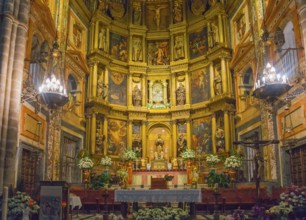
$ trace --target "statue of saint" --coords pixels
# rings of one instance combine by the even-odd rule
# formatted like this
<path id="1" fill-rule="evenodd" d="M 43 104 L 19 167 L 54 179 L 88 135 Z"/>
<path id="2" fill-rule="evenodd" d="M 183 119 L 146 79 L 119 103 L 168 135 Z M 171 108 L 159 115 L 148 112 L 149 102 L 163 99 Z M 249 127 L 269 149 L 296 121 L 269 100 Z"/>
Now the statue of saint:
<path id="1" fill-rule="evenodd" d="M 184 85 L 181 83 L 179 83 L 179 86 L 176 91 L 176 95 L 177 105 L 184 105 L 186 100 L 186 93 Z"/>
<path id="2" fill-rule="evenodd" d="M 216 69 L 215 73 L 214 82 L 214 87 L 215 95 L 221 95 L 222 93 L 222 79 L 221 75 L 220 70 Z"/>
<path id="3" fill-rule="evenodd" d="M 106 51 L 106 30 L 103 28 L 102 27 L 99 33 L 98 40 L 99 40 L 98 47 L 100 49 L 103 51 Z"/>
<path id="4" fill-rule="evenodd" d="M 154 153 L 155 159 L 164 159 L 164 150 L 163 152 L 164 141 L 161 137 L 161 134 L 158 134 L 158 137 L 155 142 L 156 148 L 156 152 Z"/>
<path id="5" fill-rule="evenodd" d="M 187 144 L 187 143 L 186 139 L 185 139 L 183 134 L 179 134 L 181 135 L 178 137 L 177 143 L 177 147 L 178 155 L 179 155 L 184 151 L 186 150 Z"/>
<path id="6" fill-rule="evenodd" d="M 132 90 L 133 105 L 136 106 L 141 106 L 142 104 L 142 96 L 141 91 L 138 86 L 139 85 L 135 85 L 133 92 Z"/>
<path id="7" fill-rule="evenodd" d="M 175 38 L 174 53 L 174 59 L 176 60 L 183 59 L 185 57 L 184 54 L 184 49 L 183 36 L 176 36 Z"/>
<path id="8" fill-rule="evenodd" d="M 141 25 L 142 16 L 142 12 L 140 2 L 139 4 L 135 3 L 135 5 L 133 9 L 133 20 L 134 24 Z"/>

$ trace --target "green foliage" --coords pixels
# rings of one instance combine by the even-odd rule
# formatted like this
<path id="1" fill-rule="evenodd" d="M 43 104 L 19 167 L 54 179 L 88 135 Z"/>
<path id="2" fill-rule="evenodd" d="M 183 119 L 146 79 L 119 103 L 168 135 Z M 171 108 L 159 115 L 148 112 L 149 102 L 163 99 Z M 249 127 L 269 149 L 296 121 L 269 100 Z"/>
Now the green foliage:
<path id="1" fill-rule="evenodd" d="M 223 173 L 218 173 L 214 170 L 211 170 L 209 174 L 208 173 L 207 182 L 208 186 L 213 187 L 217 182 L 219 187 L 229 188 L 230 186 L 230 179 L 229 175 L 227 175 Z"/>
<path id="2" fill-rule="evenodd" d="M 103 174 L 97 176 L 92 179 L 90 184 L 89 187 L 93 189 L 97 189 L 105 187 L 109 185 L 111 178 L 110 174 L 107 172 L 106 172 L 102 173 Z"/>

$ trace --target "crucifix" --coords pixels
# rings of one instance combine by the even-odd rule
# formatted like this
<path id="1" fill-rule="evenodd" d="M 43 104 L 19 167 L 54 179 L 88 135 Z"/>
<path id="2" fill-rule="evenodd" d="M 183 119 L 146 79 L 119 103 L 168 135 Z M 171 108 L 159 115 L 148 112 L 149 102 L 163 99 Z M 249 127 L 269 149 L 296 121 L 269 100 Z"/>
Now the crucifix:
<path id="1" fill-rule="evenodd" d="M 254 137 L 252 141 L 234 141 L 233 144 L 236 145 L 240 145 L 244 147 L 248 147 L 253 149 L 255 150 L 254 159 L 255 166 L 254 175 L 253 175 L 255 180 L 256 186 L 256 202 L 258 205 L 259 200 L 260 188 L 261 174 L 263 173 L 264 167 L 264 160 L 261 154 L 260 148 L 271 144 L 278 144 L 279 142 L 279 140 L 259 140 L 259 136 L 258 132 L 254 132 Z"/>

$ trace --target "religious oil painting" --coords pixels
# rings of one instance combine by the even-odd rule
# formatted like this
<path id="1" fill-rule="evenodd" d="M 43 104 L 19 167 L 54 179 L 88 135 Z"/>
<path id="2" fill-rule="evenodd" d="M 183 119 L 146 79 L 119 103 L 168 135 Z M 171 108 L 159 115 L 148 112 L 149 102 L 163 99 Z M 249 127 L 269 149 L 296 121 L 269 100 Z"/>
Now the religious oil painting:
<path id="1" fill-rule="evenodd" d="M 133 123 L 132 130 L 132 139 L 133 137 L 132 145 L 132 149 L 136 152 L 138 156 L 142 156 L 142 148 L 141 131 L 141 126 L 140 122 L 138 123 Z"/>
<path id="2" fill-rule="evenodd" d="M 190 58 L 193 59 L 206 54 L 208 49 L 208 42 L 207 27 L 204 27 L 202 31 L 198 32 L 191 33 L 189 36 L 189 42 Z"/>
<path id="3" fill-rule="evenodd" d="M 212 130 L 211 123 L 211 117 L 203 117 L 205 118 L 194 119 L 192 122 L 192 146 L 195 151 L 200 154 L 207 153 L 212 153 L 212 139 L 211 134 Z"/>
<path id="4" fill-rule="evenodd" d="M 209 100 L 210 96 L 210 77 L 208 69 L 198 69 L 200 70 L 193 71 L 191 74 L 191 98 L 192 104 L 197 104 L 195 103 L 203 102 Z"/>
<path id="5" fill-rule="evenodd" d="M 128 58 L 128 46 L 127 37 L 122 36 L 118 34 L 110 32 L 110 54 L 116 59 L 125 62 L 127 62 Z"/>
<path id="6" fill-rule="evenodd" d="M 127 144 L 127 122 L 122 120 L 113 119 L 109 119 L 108 122 L 108 139 L 107 154 L 112 155 L 118 155 L 122 153 L 122 152 L 125 148 Z"/>
<path id="7" fill-rule="evenodd" d="M 170 60 L 169 49 L 169 42 L 165 40 L 163 41 L 149 41 L 148 44 L 148 50 L 147 48 L 148 54 L 148 64 L 151 65 L 168 65 Z"/>
<path id="8" fill-rule="evenodd" d="M 179 134 L 183 134 L 181 133 L 186 134 L 187 132 L 187 127 L 185 122 L 179 122 L 177 125 L 177 129 Z"/>
<path id="9" fill-rule="evenodd" d="M 126 106 L 127 100 L 127 95 L 126 97 L 127 89 L 127 84 L 126 75 L 122 73 L 114 71 L 109 71 L 109 90 L 108 101 L 112 104 L 114 104 Z"/>

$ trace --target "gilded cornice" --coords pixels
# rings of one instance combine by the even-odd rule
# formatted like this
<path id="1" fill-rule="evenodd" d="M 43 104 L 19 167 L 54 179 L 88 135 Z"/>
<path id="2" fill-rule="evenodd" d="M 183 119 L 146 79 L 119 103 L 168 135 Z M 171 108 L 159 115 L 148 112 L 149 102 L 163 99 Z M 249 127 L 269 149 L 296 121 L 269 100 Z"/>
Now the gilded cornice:
<path id="1" fill-rule="evenodd" d="M 104 14 L 98 10 L 96 10 L 96 11 L 92 17 L 91 22 L 92 23 L 99 22 L 105 25 L 106 26 L 107 26 L 111 25 L 112 19 L 108 16 Z"/>
<path id="2" fill-rule="evenodd" d="M 202 59 L 202 63 L 199 59 L 198 62 L 194 63 L 192 63 L 194 64 L 189 66 L 189 71 L 192 71 L 197 70 L 203 68 L 208 68 L 210 63 L 208 59 Z"/>
<path id="3" fill-rule="evenodd" d="M 142 35 L 145 35 L 148 30 L 149 29 L 145 26 L 142 26 L 130 24 L 129 27 L 129 29 L 133 36 L 134 35 L 140 35 L 138 34 Z"/>
<path id="4" fill-rule="evenodd" d="M 106 66 L 108 66 L 111 61 L 112 63 L 113 59 L 109 54 L 98 49 L 96 49 L 91 51 L 90 51 L 87 56 L 87 60 L 88 66 L 89 66 L 95 63 L 101 63 Z"/>
<path id="5" fill-rule="evenodd" d="M 207 26 L 208 22 L 206 18 L 204 17 L 197 17 L 199 18 L 195 18 L 195 19 L 190 21 L 188 26 L 187 31 L 189 33 L 194 32 L 198 32 L 203 27 Z"/>
<path id="6" fill-rule="evenodd" d="M 205 13 L 205 18 L 208 19 L 214 18 L 215 16 L 220 14 L 225 15 L 226 15 L 226 12 L 223 5 L 222 4 L 218 2 L 219 3 L 217 3 Z"/>
<path id="7" fill-rule="evenodd" d="M 232 57 L 232 50 L 228 48 L 222 47 L 221 45 L 210 49 L 207 54 L 207 57 L 209 61 L 212 61 L 217 60 L 221 58 L 231 59 Z"/>
<path id="8" fill-rule="evenodd" d="M 171 73 L 175 73 L 180 72 L 188 71 L 189 67 L 188 69 L 188 63 L 184 63 L 180 64 L 174 65 L 176 64 L 174 64 L 170 66 Z"/>
<path id="9" fill-rule="evenodd" d="M 235 109 L 235 104 L 234 106 L 235 101 L 234 97 L 230 96 L 226 94 L 223 94 L 219 96 L 216 96 L 210 99 L 210 102 L 206 105 L 209 107 L 210 111 L 214 112 L 219 111 L 226 111 L 226 110 L 230 111 L 234 111 Z"/>
<path id="10" fill-rule="evenodd" d="M 155 113 L 149 112 L 151 113 L 147 115 L 148 122 L 149 121 L 161 121 L 165 122 L 166 121 L 170 121 L 171 119 L 171 115 L 168 113 L 160 113 L 162 112 Z"/>
<path id="11" fill-rule="evenodd" d="M 121 35 L 124 36 L 128 36 L 129 34 L 128 30 L 128 26 L 125 24 L 121 22 L 114 20 L 113 20 L 109 27 L 111 32 L 116 32 L 116 33 Z"/>
<path id="12" fill-rule="evenodd" d="M 189 118 L 190 118 L 190 110 L 179 110 L 177 111 L 172 111 L 172 120 L 184 119 Z"/>
<path id="13" fill-rule="evenodd" d="M 79 15 L 78 16 L 82 19 L 80 20 L 85 20 L 87 24 L 88 22 L 89 24 L 90 18 L 90 12 L 88 8 L 86 6 L 84 2 L 84 1 L 75 0 L 71 0 L 70 2 L 70 6 L 71 6 L 76 9 Z"/>
<path id="14" fill-rule="evenodd" d="M 147 69 L 147 65 L 144 63 L 145 64 L 140 66 L 130 65 L 129 68 L 129 72 L 131 73 L 135 73 L 146 74 Z"/>
<path id="15" fill-rule="evenodd" d="M 109 62 L 109 70 L 114 71 L 115 71 L 127 74 L 128 73 L 128 69 L 127 65 L 125 66 L 117 65 L 119 64 L 111 62 L 110 64 Z"/>
<path id="16" fill-rule="evenodd" d="M 128 114 L 128 118 L 131 120 L 140 120 L 142 121 L 147 120 L 147 115 L 148 111 L 144 112 L 134 111 L 130 111 Z"/>
<path id="17" fill-rule="evenodd" d="M 148 66 L 147 71 L 148 74 L 153 74 L 153 75 L 157 73 L 164 74 L 169 74 L 170 72 L 170 65 L 155 65 L 157 66 L 151 65 L 153 66 Z"/>
<path id="18" fill-rule="evenodd" d="M 76 51 L 68 50 L 66 53 L 66 62 L 73 70 L 74 71 L 84 78 L 85 78 L 86 74 L 89 74 L 89 70 L 85 59 L 84 59 L 83 55 L 80 51 Z"/>
<path id="19" fill-rule="evenodd" d="M 104 102 L 97 100 L 97 98 L 93 98 L 91 99 L 85 103 L 86 113 L 99 113 L 109 115 L 112 108 L 112 107 L 107 104 Z"/>
<path id="20" fill-rule="evenodd" d="M 42 1 L 31 1 L 31 7 L 30 20 L 33 25 L 36 26 L 38 31 L 42 34 L 44 39 L 45 39 L 50 43 L 52 43 L 55 38 L 56 34 L 56 29 L 54 23 L 49 7 L 41 2 Z"/>
<path id="21" fill-rule="evenodd" d="M 170 24 L 169 29 L 171 35 L 179 33 L 185 33 L 187 29 L 187 25 L 188 26 L 186 22 L 186 20 L 182 21 L 184 22 L 180 22 L 175 24 Z"/>
<path id="22" fill-rule="evenodd" d="M 128 119 L 127 114 L 127 112 L 119 110 L 120 109 L 111 109 L 110 113 L 111 114 L 107 116 L 110 118 L 116 119 L 120 119 L 127 120 Z"/>
<path id="23" fill-rule="evenodd" d="M 170 37 L 170 32 L 168 31 L 162 31 L 156 32 L 156 31 L 154 32 L 147 32 L 147 34 L 146 39 L 149 40 L 154 40 L 154 41 L 158 40 L 162 40 L 169 39 Z"/>
<path id="24" fill-rule="evenodd" d="M 256 58 L 255 56 L 255 52 L 254 43 L 252 42 L 247 42 L 247 43 L 240 45 L 237 47 L 237 51 L 234 55 L 232 60 L 230 64 L 230 68 L 233 69 L 234 69 L 235 74 L 239 72 L 246 66 L 250 64 L 250 61 L 252 61 Z"/>

